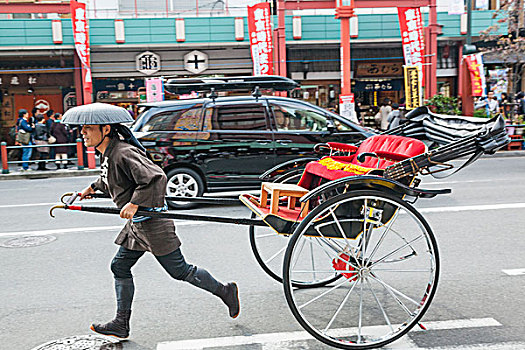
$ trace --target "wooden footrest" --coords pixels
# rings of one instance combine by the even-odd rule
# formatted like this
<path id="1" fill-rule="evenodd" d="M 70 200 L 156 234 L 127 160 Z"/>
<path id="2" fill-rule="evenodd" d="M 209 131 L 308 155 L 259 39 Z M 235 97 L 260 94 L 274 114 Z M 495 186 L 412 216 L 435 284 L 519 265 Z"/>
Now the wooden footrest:
<path id="1" fill-rule="evenodd" d="M 268 194 L 270 194 L 270 214 L 277 214 L 279 210 L 279 197 L 283 196 L 288 198 L 288 209 L 294 210 L 296 206 L 296 199 L 300 198 L 310 191 L 300 186 L 293 184 L 272 183 L 268 182 L 263 182 L 261 186 L 260 207 L 263 208 L 267 208 Z M 308 202 L 301 203 L 300 217 L 306 216 L 308 209 Z"/>

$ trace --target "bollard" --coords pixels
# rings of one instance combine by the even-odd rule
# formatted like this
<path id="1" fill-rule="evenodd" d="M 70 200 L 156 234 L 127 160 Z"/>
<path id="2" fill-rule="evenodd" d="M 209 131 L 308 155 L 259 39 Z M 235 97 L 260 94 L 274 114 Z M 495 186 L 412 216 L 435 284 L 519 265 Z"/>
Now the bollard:
<path id="1" fill-rule="evenodd" d="M 88 168 L 91 169 L 95 169 L 96 165 L 95 156 L 95 148 L 93 147 L 87 147 L 87 152 L 86 150 L 88 161 Z"/>
<path id="2" fill-rule="evenodd" d="M 0 153 L 2 161 L 2 174 L 8 174 L 9 172 L 8 165 L 7 146 L 6 142 L 1 142 L 0 147 Z"/>
<path id="3" fill-rule="evenodd" d="M 82 147 L 82 140 L 79 138 L 78 137 L 76 141 L 77 157 L 77 166 L 78 170 L 83 170 L 84 168 L 83 150 Z"/>

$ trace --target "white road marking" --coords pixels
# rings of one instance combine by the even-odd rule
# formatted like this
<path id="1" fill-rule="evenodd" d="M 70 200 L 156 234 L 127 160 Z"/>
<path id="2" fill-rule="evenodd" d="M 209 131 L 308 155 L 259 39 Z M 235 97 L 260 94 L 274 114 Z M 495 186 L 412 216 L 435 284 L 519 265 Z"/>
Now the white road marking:
<path id="1" fill-rule="evenodd" d="M 522 269 L 505 269 L 501 271 L 505 273 L 506 274 L 512 276 L 525 275 L 525 268 L 520 268 Z"/>
<path id="2" fill-rule="evenodd" d="M 124 224 L 116 226 L 107 226 L 85 227 L 81 227 L 61 229 L 38 230 L 30 231 L 6 232 L 0 232 L 0 237 L 21 236 L 31 236 L 48 235 L 57 234 L 72 233 L 87 232 L 98 231 L 117 230 L 121 230 Z M 205 224 L 204 222 L 188 221 L 175 221 L 175 225 L 177 226 L 200 225 Z"/>
<path id="3" fill-rule="evenodd" d="M 521 209 L 525 208 L 525 203 L 503 203 L 499 204 L 480 205 L 462 206 L 450 206 L 446 207 L 424 208 L 417 208 L 422 213 L 436 213 L 449 212 L 472 211 L 499 210 L 504 209 Z"/>
<path id="4" fill-rule="evenodd" d="M 162 342 L 157 344 L 157 350 L 201 350 L 207 347 L 212 347 L 217 348 L 256 344 L 261 344 L 263 349 L 268 350 L 292 348 L 296 348 L 297 342 L 301 342 L 314 339 L 308 332 L 304 331 L 257 334 L 249 336 L 240 336 L 200 339 L 190 339 L 186 340 Z M 502 326 L 499 322 L 492 318 L 482 318 L 478 319 L 471 319 L 421 322 L 429 330 L 436 330 L 478 327 L 489 327 Z M 388 349 L 417 349 L 419 348 L 406 336 L 388 346 Z M 353 332 L 355 334 L 356 328 L 350 328 L 348 329 L 333 329 L 334 334 L 343 335 Z M 363 327 L 363 332 L 373 333 L 384 326 Z M 417 326 L 413 328 L 412 332 L 423 331 Z"/>
<path id="5" fill-rule="evenodd" d="M 499 343 L 493 344 L 489 343 L 458 346 L 441 347 L 427 348 L 420 348 L 420 350 L 475 350 L 479 349 L 486 350 L 510 350 L 525 349 L 525 342 L 505 342 L 503 343 Z"/>

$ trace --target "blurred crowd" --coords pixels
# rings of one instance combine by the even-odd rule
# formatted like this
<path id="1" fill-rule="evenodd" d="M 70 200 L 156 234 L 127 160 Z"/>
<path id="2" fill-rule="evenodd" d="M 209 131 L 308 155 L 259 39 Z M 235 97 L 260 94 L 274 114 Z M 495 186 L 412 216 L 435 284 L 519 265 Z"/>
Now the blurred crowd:
<path id="1" fill-rule="evenodd" d="M 45 165 L 49 163 L 54 163 L 57 169 L 67 169 L 70 162 L 70 158 L 76 157 L 76 147 L 73 145 L 67 145 L 75 142 L 81 135 L 77 127 L 72 129 L 65 124 L 61 123 L 62 114 L 50 110 L 41 115 L 35 107 L 30 113 L 24 109 L 18 110 L 18 118 L 16 123 L 10 131 L 10 135 L 13 140 L 15 145 L 27 147 L 12 149 L 9 153 L 9 159 L 22 161 L 22 166 L 20 171 L 31 171 L 30 163 L 36 161 L 37 165 L 36 170 L 51 170 Z M 37 144 L 40 147 L 29 147 Z"/>

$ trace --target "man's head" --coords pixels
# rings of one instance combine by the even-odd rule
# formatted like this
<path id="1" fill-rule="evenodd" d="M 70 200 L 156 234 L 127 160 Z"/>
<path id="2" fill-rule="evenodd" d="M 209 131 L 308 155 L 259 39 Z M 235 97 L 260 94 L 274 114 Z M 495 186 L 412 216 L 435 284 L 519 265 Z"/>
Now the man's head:
<path id="1" fill-rule="evenodd" d="M 493 99 L 494 97 L 494 93 L 493 91 L 489 91 L 487 95 L 487 96 L 489 99 Z"/>
<path id="2" fill-rule="evenodd" d="M 83 125 L 81 131 L 84 141 L 85 147 L 97 147 L 104 144 L 109 143 L 110 139 L 108 136 L 112 133 L 112 129 L 110 125 Z"/>
<path id="3" fill-rule="evenodd" d="M 399 109 L 399 105 L 397 103 L 393 103 L 392 106 L 392 107 L 394 110 L 398 110 Z"/>
<path id="4" fill-rule="evenodd" d="M 24 117 L 28 116 L 28 111 L 25 109 L 20 109 L 18 113 L 19 119 L 20 117 Z"/>

